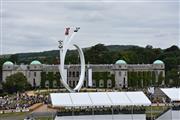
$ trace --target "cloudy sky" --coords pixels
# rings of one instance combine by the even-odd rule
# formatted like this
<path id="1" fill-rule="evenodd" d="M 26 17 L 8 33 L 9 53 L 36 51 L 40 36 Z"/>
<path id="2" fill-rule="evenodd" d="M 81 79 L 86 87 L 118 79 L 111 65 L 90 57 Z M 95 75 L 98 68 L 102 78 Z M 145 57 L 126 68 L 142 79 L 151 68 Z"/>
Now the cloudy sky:
<path id="1" fill-rule="evenodd" d="M 24 52 L 43 51 L 57 49 L 58 44 L 57 41 L 64 38 L 64 28 L 68 26 L 72 27 L 79 26 L 81 27 L 80 31 L 74 39 L 74 41 L 82 47 L 86 47 L 94 45 L 98 43 L 109 45 L 137 45 L 141 46 L 152 45 L 155 47 L 166 48 L 172 45 L 178 45 L 179 41 L 179 20 L 178 16 L 180 15 L 179 10 L 179 0 L 162 0 L 158 2 L 149 2 L 149 0 L 142 0 L 134 2 L 130 1 L 126 2 L 125 1 L 119 2 L 101 2 L 104 0 L 99 0 L 100 2 L 80 2 L 80 0 L 76 2 L 56 2 L 58 1 L 50 2 L 39 0 L 39 2 L 34 2 L 31 0 L 24 0 L 25 2 L 21 2 L 22 0 L 15 2 L 12 0 L 4 0 L 1 3 L 1 39 L 1 54 L 8 54 Z"/>

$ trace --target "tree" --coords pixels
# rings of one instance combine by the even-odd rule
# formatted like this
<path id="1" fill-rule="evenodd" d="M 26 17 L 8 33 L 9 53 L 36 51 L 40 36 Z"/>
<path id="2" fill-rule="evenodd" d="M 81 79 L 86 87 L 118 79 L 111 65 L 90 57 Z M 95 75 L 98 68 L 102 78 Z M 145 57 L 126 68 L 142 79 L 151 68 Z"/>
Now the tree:
<path id="1" fill-rule="evenodd" d="M 16 54 L 14 54 L 10 56 L 9 60 L 13 62 L 13 63 L 17 63 L 18 61 L 18 55 Z"/>
<path id="2" fill-rule="evenodd" d="M 3 88 L 6 92 L 11 93 L 16 92 L 20 92 L 30 89 L 31 85 L 27 82 L 27 78 L 25 77 L 23 73 L 18 72 L 18 73 L 13 74 L 9 76 L 6 78 L 6 82 L 4 83 L 3 84 Z"/>
<path id="3" fill-rule="evenodd" d="M 167 72 L 166 77 L 166 85 L 169 84 L 170 86 L 174 86 L 179 87 L 180 86 L 179 81 L 178 70 L 176 69 L 171 69 L 171 70 Z"/>
<path id="4" fill-rule="evenodd" d="M 172 46 L 169 48 L 165 49 L 165 52 L 171 52 L 178 51 L 179 50 L 178 46 L 172 45 L 174 46 Z"/>
<path id="5" fill-rule="evenodd" d="M 100 64 L 105 63 L 103 64 L 108 63 L 109 59 L 110 57 L 111 59 L 111 54 L 110 56 L 109 51 L 107 47 L 102 44 L 98 44 L 94 46 L 89 49 L 85 52 L 85 56 L 86 60 L 89 60 L 85 62 L 90 62 L 92 64 Z"/>
<path id="6" fill-rule="evenodd" d="M 144 48 L 149 49 L 153 49 L 153 46 L 152 45 L 148 45 Z"/>

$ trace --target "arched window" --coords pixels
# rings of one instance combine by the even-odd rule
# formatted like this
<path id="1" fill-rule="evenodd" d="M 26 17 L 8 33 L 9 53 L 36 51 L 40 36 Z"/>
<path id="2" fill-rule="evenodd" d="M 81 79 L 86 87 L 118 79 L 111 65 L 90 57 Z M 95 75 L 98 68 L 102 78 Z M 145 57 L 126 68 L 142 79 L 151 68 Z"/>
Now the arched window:
<path id="1" fill-rule="evenodd" d="M 36 87 L 36 81 L 37 80 L 33 79 L 33 87 Z"/>
<path id="2" fill-rule="evenodd" d="M 123 86 L 125 89 L 126 85 L 126 78 L 124 76 L 123 82 Z"/>
<path id="3" fill-rule="evenodd" d="M 34 72 L 34 77 L 36 77 L 36 72 Z"/>
<path id="4" fill-rule="evenodd" d="M 86 84 L 86 79 L 84 82 L 84 85 L 82 86 L 87 87 Z"/>
<path id="5" fill-rule="evenodd" d="M 75 72 L 73 72 L 73 77 L 75 77 Z"/>
<path id="6" fill-rule="evenodd" d="M 57 85 L 57 81 L 54 80 L 53 83 L 53 87 L 55 87 L 56 89 Z"/>
<path id="7" fill-rule="evenodd" d="M 101 79 L 99 82 L 99 87 L 104 87 L 104 80 Z"/>
<path id="8" fill-rule="evenodd" d="M 109 78 L 107 81 L 107 86 L 108 88 L 112 87 L 112 82 Z"/>
<path id="9" fill-rule="evenodd" d="M 75 87 L 76 83 L 76 81 L 73 81 L 73 86 L 71 87 Z"/>
<path id="10" fill-rule="evenodd" d="M 76 77 L 79 77 L 79 71 L 76 72 Z"/>
<path id="11" fill-rule="evenodd" d="M 119 76 L 121 76 L 121 70 L 119 73 Z"/>
<path id="12" fill-rule="evenodd" d="M 69 77 L 71 77 L 71 70 L 69 73 Z"/>
<path id="13" fill-rule="evenodd" d="M 45 85 L 46 88 L 50 87 L 49 86 L 49 82 L 50 81 L 46 80 Z"/>
<path id="14" fill-rule="evenodd" d="M 93 80 L 93 87 L 96 87 L 96 82 L 97 81 Z"/>

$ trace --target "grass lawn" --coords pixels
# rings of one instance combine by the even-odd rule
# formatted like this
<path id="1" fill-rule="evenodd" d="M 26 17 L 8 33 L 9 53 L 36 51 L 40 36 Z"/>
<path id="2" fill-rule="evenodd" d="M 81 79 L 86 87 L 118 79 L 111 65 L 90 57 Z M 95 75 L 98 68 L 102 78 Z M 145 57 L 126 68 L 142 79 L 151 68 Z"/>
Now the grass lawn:
<path id="1" fill-rule="evenodd" d="M 27 112 L 22 112 L 20 113 L 12 113 L 0 114 L 0 120 L 24 120 L 25 117 L 29 114 L 31 113 Z M 53 120 L 53 118 L 51 117 L 37 117 L 39 118 L 35 118 L 35 120 Z"/>
<path id="2" fill-rule="evenodd" d="M 23 120 L 25 117 L 26 116 L 30 113 L 28 112 L 20 112 L 18 113 L 10 113 L 0 114 L 0 118 L 2 118 L 0 120 Z"/>
<path id="3" fill-rule="evenodd" d="M 26 116 L 26 115 L 30 113 L 28 112 L 19 112 L 17 113 L 13 112 L 15 113 L 10 113 L 0 114 L 1 119 L 2 118 L 4 117 L 8 117 L 21 116 Z"/>
<path id="4" fill-rule="evenodd" d="M 146 108 L 146 113 L 147 117 L 152 115 L 152 116 L 156 117 L 163 112 L 168 109 L 168 106 L 152 106 L 152 108 L 149 106 L 147 107 Z M 151 109 L 152 109 L 152 113 L 151 114 Z"/>
<path id="5" fill-rule="evenodd" d="M 39 118 L 35 118 L 35 120 L 54 120 L 54 118 L 50 117 L 37 117 Z"/>

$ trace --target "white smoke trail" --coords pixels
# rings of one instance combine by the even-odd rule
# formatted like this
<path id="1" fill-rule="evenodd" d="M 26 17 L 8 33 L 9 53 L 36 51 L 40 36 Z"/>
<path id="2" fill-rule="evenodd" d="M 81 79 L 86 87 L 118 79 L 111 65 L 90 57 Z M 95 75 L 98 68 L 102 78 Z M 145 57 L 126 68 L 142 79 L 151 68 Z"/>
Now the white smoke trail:
<path id="1" fill-rule="evenodd" d="M 68 38 L 68 36 L 65 36 L 65 38 L 62 44 L 63 46 L 62 50 L 61 48 L 60 50 L 59 54 L 60 52 L 59 56 L 60 54 L 60 62 L 59 69 L 61 76 L 60 82 L 61 81 L 63 84 L 64 82 L 64 86 L 70 91 L 73 92 L 70 87 L 69 87 L 67 83 L 67 78 L 63 75 L 65 75 L 64 67 L 64 63 L 65 59 L 64 61 L 64 55 L 63 54 L 64 48 L 67 44 Z"/>
<path id="2" fill-rule="evenodd" d="M 60 51 L 60 64 L 59 69 L 61 76 L 62 79 L 61 80 L 64 85 L 69 91 L 74 92 L 68 85 L 67 82 L 67 78 L 65 76 L 64 63 L 65 65 L 65 56 L 69 47 L 70 47 L 70 43 L 71 43 L 73 39 L 76 34 L 76 32 L 73 32 L 71 36 L 70 37 L 70 38 L 66 35 L 64 40 L 62 44 L 63 46 L 62 50 L 61 48 Z"/>
<path id="3" fill-rule="evenodd" d="M 68 36 L 65 37 L 65 40 L 63 46 L 63 51 L 60 51 L 60 55 L 61 61 L 60 60 L 61 64 L 61 69 L 64 76 L 64 69 L 65 60 L 65 56 L 70 45 L 70 43 L 74 37 L 76 33 L 74 32 L 68 40 Z M 64 77 L 64 78 L 65 78 L 66 77 Z M 67 81 L 67 80 L 66 79 L 66 81 Z"/>
<path id="4" fill-rule="evenodd" d="M 76 32 L 73 32 L 73 33 L 69 39 L 67 40 L 66 45 L 65 43 L 63 48 L 64 48 L 63 54 L 63 58 L 65 58 L 65 56 L 69 47 L 70 47 L 70 42 L 72 42 L 72 40 L 76 34 Z"/>

